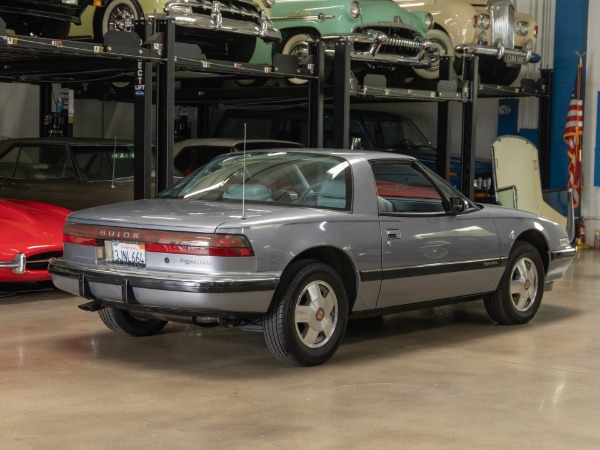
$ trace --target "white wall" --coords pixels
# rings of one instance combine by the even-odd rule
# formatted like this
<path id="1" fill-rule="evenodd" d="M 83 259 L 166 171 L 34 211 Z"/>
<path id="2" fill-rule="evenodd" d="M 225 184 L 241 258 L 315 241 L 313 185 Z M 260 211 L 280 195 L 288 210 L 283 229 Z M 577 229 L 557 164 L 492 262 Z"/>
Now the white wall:
<path id="1" fill-rule="evenodd" d="M 582 145 L 582 171 L 584 178 L 584 190 L 582 194 L 582 201 L 581 214 L 586 220 L 587 231 L 586 241 L 589 245 L 593 245 L 594 235 L 594 230 L 600 227 L 600 187 L 593 187 L 594 179 L 595 149 L 596 137 L 596 120 L 598 108 L 597 97 L 600 87 L 600 42 L 600 28 L 597 23 L 600 16 L 600 1 L 589 0 L 588 35 L 587 54 L 585 60 L 586 81 L 584 105 L 584 133 Z"/>

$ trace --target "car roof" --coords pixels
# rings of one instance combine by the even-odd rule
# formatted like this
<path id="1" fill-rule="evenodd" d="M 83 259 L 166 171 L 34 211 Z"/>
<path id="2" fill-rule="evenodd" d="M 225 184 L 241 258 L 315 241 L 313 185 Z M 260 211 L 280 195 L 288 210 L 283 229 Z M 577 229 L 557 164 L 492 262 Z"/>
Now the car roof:
<path id="1" fill-rule="evenodd" d="M 32 137 L 30 138 L 21 138 L 9 139 L 0 141 L 0 148 L 4 148 L 15 143 L 61 144 L 78 145 L 133 145 L 132 140 L 98 138 L 76 137 Z"/>
<path id="2" fill-rule="evenodd" d="M 416 158 L 406 155 L 391 152 L 373 151 L 367 150 L 367 151 L 343 149 L 332 149 L 328 148 L 324 149 L 316 148 L 304 148 L 302 149 L 276 149 L 252 150 L 252 153 L 269 153 L 276 152 L 280 150 L 289 153 L 305 154 L 326 155 L 336 156 L 345 159 L 349 161 L 358 159 L 367 161 L 378 160 L 398 160 L 415 161 Z M 242 152 L 233 152 L 232 154 L 242 154 Z"/>

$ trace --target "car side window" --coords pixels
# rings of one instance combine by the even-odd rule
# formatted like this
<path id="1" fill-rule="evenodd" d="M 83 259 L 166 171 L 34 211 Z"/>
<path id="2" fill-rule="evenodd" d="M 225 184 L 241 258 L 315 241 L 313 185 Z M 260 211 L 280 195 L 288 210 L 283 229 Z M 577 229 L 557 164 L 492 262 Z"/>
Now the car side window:
<path id="1" fill-rule="evenodd" d="M 19 147 L 14 147 L 4 153 L 0 159 L 0 178 L 12 177 L 14 172 L 15 166 L 18 159 Z"/>
<path id="2" fill-rule="evenodd" d="M 73 168 L 65 146 L 51 145 L 24 145 L 13 148 L 18 154 L 14 174 L 14 178 L 39 180 L 73 178 L 74 174 Z"/>
<path id="3" fill-rule="evenodd" d="M 378 208 L 380 213 L 395 213 L 418 214 L 445 213 L 445 209 L 443 200 L 439 192 L 431 181 L 413 165 L 406 163 L 385 162 L 387 163 L 373 163 L 372 168 L 376 183 Z"/>

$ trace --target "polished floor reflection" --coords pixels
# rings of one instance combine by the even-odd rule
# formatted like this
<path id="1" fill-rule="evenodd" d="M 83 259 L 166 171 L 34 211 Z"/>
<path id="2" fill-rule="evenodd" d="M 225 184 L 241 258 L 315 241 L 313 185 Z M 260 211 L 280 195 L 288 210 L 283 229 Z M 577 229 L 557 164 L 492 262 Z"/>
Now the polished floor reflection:
<path id="1" fill-rule="evenodd" d="M 346 338 L 334 358 L 324 365 L 313 368 L 285 368 L 269 355 L 259 332 L 169 324 L 160 335 L 146 338 L 130 338 L 109 332 L 95 314 L 78 310 L 79 299 L 55 290 L 0 296 L 0 449 L 235 449 L 239 448 L 274 449 L 596 449 L 600 447 L 600 252 L 591 250 L 580 254 L 567 275 L 546 296 L 537 317 L 526 326 L 503 327 L 490 322 L 480 301 L 350 323 Z"/>

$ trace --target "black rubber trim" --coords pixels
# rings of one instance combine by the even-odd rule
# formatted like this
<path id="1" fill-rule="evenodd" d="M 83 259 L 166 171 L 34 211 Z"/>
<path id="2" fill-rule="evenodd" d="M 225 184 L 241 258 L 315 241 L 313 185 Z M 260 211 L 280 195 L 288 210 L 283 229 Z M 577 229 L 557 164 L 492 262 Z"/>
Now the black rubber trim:
<path id="1" fill-rule="evenodd" d="M 395 268 L 380 270 L 360 271 L 361 281 L 369 281 L 386 280 L 413 277 L 419 276 L 432 275 L 465 271 L 478 270 L 506 266 L 506 258 L 497 258 L 493 259 L 471 262 L 463 262 L 434 265 L 399 268 Z"/>
<path id="2" fill-rule="evenodd" d="M 124 303 L 137 303 L 132 288 L 140 288 L 195 293 L 237 293 L 257 291 L 270 291 L 276 288 L 279 280 L 253 280 L 239 281 L 207 282 L 176 280 L 166 280 L 110 274 L 97 273 L 83 270 L 79 270 L 51 265 L 49 270 L 51 274 L 78 279 L 80 295 L 91 300 L 96 300 L 89 287 L 89 282 L 95 282 L 120 286 L 122 287 Z"/>

